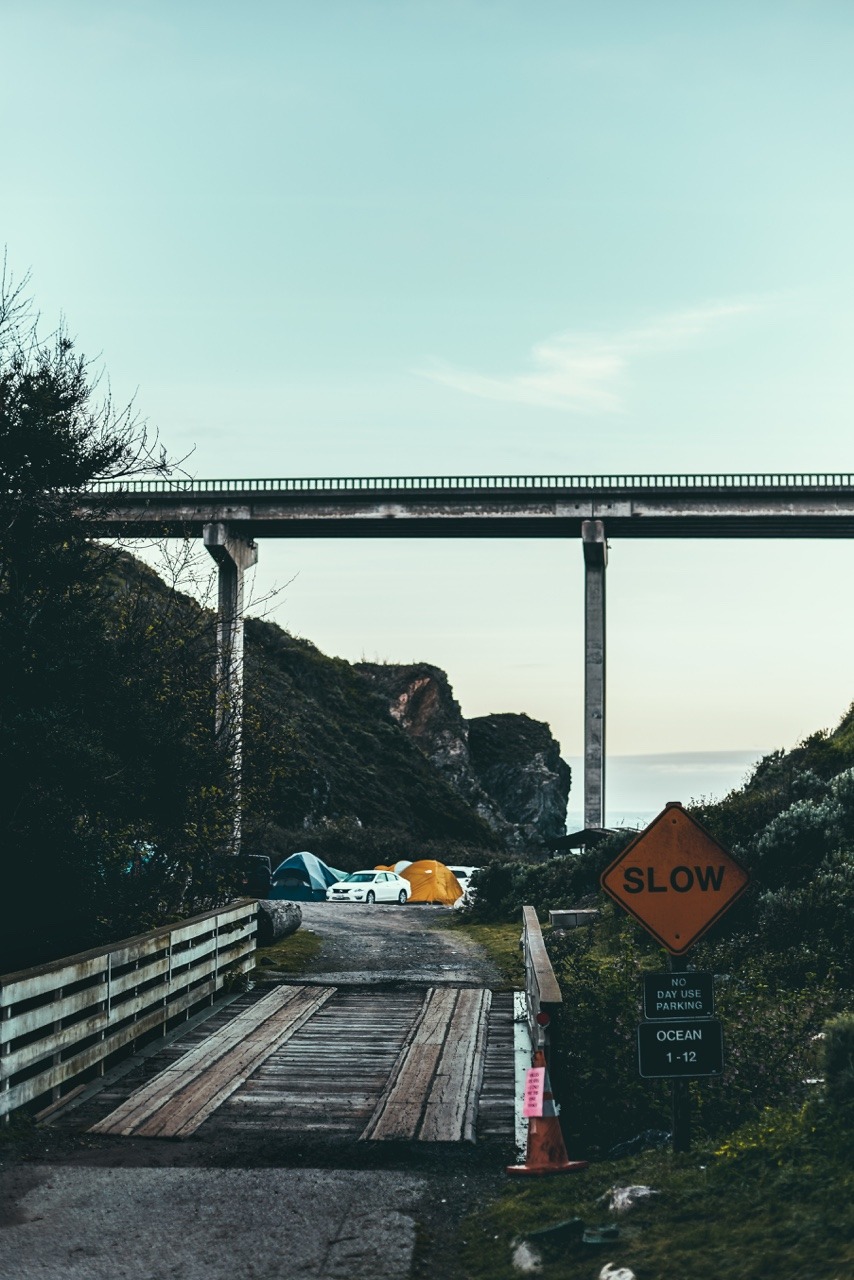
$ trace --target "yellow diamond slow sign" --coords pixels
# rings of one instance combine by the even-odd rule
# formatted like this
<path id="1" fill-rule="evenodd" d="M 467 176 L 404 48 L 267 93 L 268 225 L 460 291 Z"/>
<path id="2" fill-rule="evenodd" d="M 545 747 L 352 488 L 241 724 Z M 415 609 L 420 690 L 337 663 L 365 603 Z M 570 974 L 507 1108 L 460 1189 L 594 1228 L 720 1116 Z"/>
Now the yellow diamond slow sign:
<path id="1" fill-rule="evenodd" d="M 633 916 L 673 955 L 683 955 L 734 903 L 749 885 L 749 873 L 694 819 L 677 803 L 671 803 L 618 857 L 601 876 L 600 883 L 604 891 Z"/>

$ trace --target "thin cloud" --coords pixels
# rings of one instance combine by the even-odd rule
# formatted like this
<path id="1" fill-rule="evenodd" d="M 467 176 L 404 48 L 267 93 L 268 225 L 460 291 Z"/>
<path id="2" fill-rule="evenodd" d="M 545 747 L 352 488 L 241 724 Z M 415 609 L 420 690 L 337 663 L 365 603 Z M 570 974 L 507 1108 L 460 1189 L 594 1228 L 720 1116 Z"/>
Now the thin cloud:
<path id="1" fill-rule="evenodd" d="M 760 303 L 733 300 L 660 316 L 638 327 L 610 335 L 569 332 L 544 340 L 531 348 L 531 372 L 502 376 L 488 376 L 439 364 L 415 371 L 420 375 L 463 392 L 483 398 L 586 413 L 614 413 L 624 409 L 623 381 L 632 361 L 643 356 L 669 352 L 688 346 L 735 318 L 758 311 Z"/>

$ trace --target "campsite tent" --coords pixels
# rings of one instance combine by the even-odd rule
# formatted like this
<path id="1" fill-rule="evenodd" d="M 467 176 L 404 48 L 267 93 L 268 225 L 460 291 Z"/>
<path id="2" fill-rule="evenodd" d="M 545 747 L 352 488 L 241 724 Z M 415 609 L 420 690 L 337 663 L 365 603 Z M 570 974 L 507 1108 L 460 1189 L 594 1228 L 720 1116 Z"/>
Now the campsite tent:
<path id="1" fill-rule="evenodd" d="M 421 860 L 413 863 L 400 872 L 401 876 L 409 881 L 412 887 L 411 903 L 439 903 L 451 906 L 463 894 L 463 890 L 456 878 L 443 863 L 433 860 Z"/>
<path id="2" fill-rule="evenodd" d="M 272 875 L 271 898 L 300 901 L 325 900 L 327 887 L 342 879 L 345 873 L 330 867 L 310 852 L 302 851 L 290 856 L 278 865 Z"/>

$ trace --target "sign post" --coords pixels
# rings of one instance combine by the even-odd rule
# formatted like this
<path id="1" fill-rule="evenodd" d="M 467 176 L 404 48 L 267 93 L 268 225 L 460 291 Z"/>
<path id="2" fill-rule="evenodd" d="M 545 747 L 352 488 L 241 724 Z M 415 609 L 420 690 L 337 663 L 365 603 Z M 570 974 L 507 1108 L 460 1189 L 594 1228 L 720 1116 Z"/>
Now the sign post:
<path id="1" fill-rule="evenodd" d="M 677 802 L 672 802 L 627 847 L 603 873 L 599 881 L 604 891 L 636 920 L 668 951 L 668 973 L 644 975 L 644 1021 L 638 1028 L 639 1073 L 646 1078 L 671 1078 L 673 1151 L 690 1151 L 690 1079 L 720 1076 L 723 1070 L 723 1042 L 721 1024 L 714 1019 L 713 975 L 693 973 L 687 967 L 687 952 L 747 890 L 750 874 Z"/>

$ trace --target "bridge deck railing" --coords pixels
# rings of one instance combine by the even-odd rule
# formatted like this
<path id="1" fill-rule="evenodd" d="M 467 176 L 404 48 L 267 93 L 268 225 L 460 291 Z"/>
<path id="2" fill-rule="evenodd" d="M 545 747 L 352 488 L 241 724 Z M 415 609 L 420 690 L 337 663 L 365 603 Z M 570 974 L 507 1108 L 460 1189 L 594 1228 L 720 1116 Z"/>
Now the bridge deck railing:
<path id="1" fill-rule="evenodd" d="M 312 477 L 217 479 L 172 478 L 106 481 L 95 484 L 89 492 L 96 494 L 290 493 L 484 490 L 563 490 L 580 491 L 760 489 L 764 490 L 847 489 L 854 487 L 854 473 L 704 473 L 690 474 L 646 473 L 618 475 L 523 475 L 392 477 Z"/>
<path id="2" fill-rule="evenodd" d="M 37 1099 L 52 1103 L 76 1088 L 76 1083 L 102 1073 L 108 1060 L 133 1046 L 142 1038 L 165 1034 L 171 1022 L 187 1016 L 194 1007 L 212 1001 L 228 975 L 244 972 L 253 965 L 257 924 L 257 901 L 247 899 L 115 944 L 0 977 L 0 1118 Z"/>

